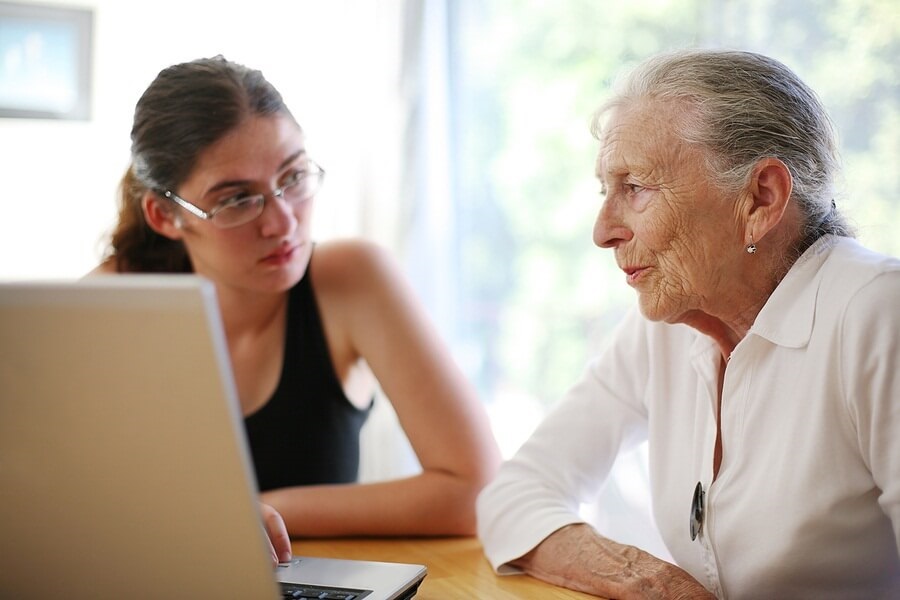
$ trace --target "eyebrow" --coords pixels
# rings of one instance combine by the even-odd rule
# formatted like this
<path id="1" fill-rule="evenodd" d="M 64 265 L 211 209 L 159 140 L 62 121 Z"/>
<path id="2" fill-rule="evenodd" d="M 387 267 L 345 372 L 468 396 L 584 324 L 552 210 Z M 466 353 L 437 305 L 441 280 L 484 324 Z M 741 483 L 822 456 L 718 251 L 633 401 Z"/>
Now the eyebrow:
<path id="1" fill-rule="evenodd" d="M 238 187 L 246 185 L 251 182 L 248 180 L 227 180 L 218 183 L 207 190 L 206 193 L 207 194 L 233 187 Z M 306 154 L 306 149 L 300 149 L 285 159 L 278 167 L 276 171 L 280 171 L 282 170 L 292 163 L 296 161 L 302 156 Z"/>

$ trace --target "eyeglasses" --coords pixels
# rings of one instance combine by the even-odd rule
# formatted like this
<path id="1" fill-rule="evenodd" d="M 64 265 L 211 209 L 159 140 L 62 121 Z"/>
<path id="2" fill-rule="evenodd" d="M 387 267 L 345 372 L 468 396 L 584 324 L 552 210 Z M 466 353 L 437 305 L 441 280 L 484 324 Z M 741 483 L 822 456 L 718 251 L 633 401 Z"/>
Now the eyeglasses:
<path id="1" fill-rule="evenodd" d="M 691 505 L 690 516 L 690 536 L 692 541 L 695 540 L 702 530 L 705 516 L 705 494 L 702 485 L 699 481 L 695 488 Z"/>
<path id="2" fill-rule="evenodd" d="M 232 228 L 248 223 L 262 214 L 267 196 L 279 197 L 291 204 L 299 204 L 312 198 L 319 190 L 324 179 L 325 171 L 310 159 L 306 169 L 292 172 L 284 183 L 269 194 L 239 195 L 225 200 L 207 212 L 170 191 L 165 191 L 163 195 L 192 214 L 220 228 Z"/>

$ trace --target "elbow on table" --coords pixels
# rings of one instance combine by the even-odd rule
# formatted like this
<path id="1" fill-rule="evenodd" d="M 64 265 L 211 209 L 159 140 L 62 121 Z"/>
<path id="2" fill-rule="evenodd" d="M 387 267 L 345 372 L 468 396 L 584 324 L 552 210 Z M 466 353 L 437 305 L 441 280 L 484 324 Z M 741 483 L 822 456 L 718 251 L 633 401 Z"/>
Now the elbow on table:
<path id="1" fill-rule="evenodd" d="M 476 535 L 477 527 L 476 503 L 480 493 L 491 482 L 497 467 L 488 466 L 466 477 L 459 478 L 455 487 L 454 500 L 444 512 L 444 524 L 447 530 L 443 533 L 447 535 L 472 536 Z"/>

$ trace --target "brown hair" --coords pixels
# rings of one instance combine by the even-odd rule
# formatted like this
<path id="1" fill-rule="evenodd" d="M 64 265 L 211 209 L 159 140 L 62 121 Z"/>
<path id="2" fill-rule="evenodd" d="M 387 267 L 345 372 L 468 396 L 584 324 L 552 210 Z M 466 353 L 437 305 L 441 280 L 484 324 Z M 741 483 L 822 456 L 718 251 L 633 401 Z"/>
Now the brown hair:
<path id="1" fill-rule="evenodd" d="M 146 224 L 141 203 L 147 190 L 161 195 L 165 190 L 175 190 L 191 173 L 200 154 L 252 115 L 291 115 L 280 94 L 260 72 L 217 56 L 173 65 L 161 71 L 137 102 L 131 134 L 131 164 L 120 182 L 118 223 L 111 233 L 107 259 L 113 261 L 118 272 L 189 272 L 193 270 L 183 243 L 158 234 Z"/>

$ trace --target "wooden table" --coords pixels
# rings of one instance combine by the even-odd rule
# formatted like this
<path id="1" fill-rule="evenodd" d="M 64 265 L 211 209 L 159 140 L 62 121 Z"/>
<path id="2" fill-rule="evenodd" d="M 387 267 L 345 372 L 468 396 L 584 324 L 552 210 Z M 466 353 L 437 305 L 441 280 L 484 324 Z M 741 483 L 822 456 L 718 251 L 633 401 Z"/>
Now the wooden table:
<path id="1" fill-rule="evenodd" d="M 510 600 L 531 599 L 554 600 L 597 600 L 594 596 L 557 587 L 525 575 L 499 576 L 495 574 L 487 561 L 477 538 L 399 538 L 355 539 L 330 539 L 296 540 L 292 543 L 293 552 L 299 555 L 424 564 L 428 571 L 415 600 Z"/>

